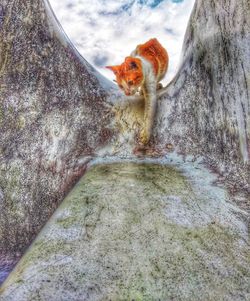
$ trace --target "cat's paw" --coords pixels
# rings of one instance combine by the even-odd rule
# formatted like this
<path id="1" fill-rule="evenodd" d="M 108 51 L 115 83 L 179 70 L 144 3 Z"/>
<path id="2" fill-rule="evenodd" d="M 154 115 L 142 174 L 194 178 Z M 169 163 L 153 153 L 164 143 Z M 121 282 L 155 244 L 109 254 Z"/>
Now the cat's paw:
<path id="1" fill-rule="evenodd" d="M 142 130 L 140 134 L 140 142 L 144 145 L 148 144 L 150 137 L 150 136 L 146 130 Z"/>
<path id="2" fill-rule="evenodd" d="M 157 83 L 157 85 L 156 89 L 159 90 L 163 88 L 163 87 L 162 83 Z"/>

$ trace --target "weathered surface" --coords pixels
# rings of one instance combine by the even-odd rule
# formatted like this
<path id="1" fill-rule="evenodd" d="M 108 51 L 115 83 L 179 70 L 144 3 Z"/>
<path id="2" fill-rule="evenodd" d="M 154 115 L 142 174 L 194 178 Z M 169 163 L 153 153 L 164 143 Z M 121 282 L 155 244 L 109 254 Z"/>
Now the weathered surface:
<path id="1" fill-rule="evenodd" d="M 15 301 L 18 295 L 18 301 L 105 300 L 176 300 L 229 300 L 227 301 L 250 300 L 250 252 L 243 212 L 229 202 L 228 195 L 223 189 L 211 184 L 216 178 L 203 169 L 199 163 L 179 162 L 179 165 L 140 164 L 128 163 L 105 164 L 92 167 L 77 184 L 58 209 L 4 284 L 1 291 L 0 301 Z"/>
<path id="2" fill-rule="evenodd" d="M 233 0 L 197 0 L 194 7 L 188 26 L 183 47 L 181 63 L 178 73 L 166 89 L 160 92 L 161 96 L 158 105 L 158 114 L 156 119 L 152 144 L 164 148 L 166 144 L 173 144 L 176 150 L 185 154 L 190 153 L 199 155 L 204 154 L 208 159 L 209 163 L 213 164 L 221 173 L 228 174 L 237 186 L 246 188 L 250 191 L 250 66 L 250 49 L 249 45 L 250 35 L 250 2 L 246 0 L 237 1 Z M 132 133 L 143 123 L 140 115 L 133 116 L 139 107 L 137 100 L 134 107 L 132 98 L 131 103 L 122 111 L 118 109 L 118 125 L 124 130 L 128 124 Z"/>
<path id="3" fill-rule="evenodd" d="M 25 1 L 3 0 L 0 5 L 0 158 L 0 267 L 2 258 L 7 256 L 6 252 L 19 255 L 29 244 L 68 191 L 84 172 L 87 158 L 94 154 L 98 148 L 106 144 L 112 135 L 109 127 L 111 115 L 109 107 L 105 103 L 105 92 L 92 69 L 78 54 L 61 31 L 46 1 L 35 0 Z"/>
<path id="4" fill-rule="evenodd" d="M 188 26 L 183 47 L 183 54 L 182 63 L 177 75 L 167 89 L 167 93 L 161 100 L 156 128 L 157 138 L 162 143 L 171 142 L 179 147 L 177 148 L 184 153 L 190 152 L 207 155 L 213 161 L 218 169 L 223 166 L 219 171 L 226 172 L 233 168 L 242 170 L 236 176 L 241 179 L 250 191 L 250 175 L 249 171 L 250 151 L 250 62 L 249 58 L 250 52 L 249 44 L 250 36 L 250 2 L 246 0 L 235 1 L 231 0 L 198 0 L 195 4 Z"/>

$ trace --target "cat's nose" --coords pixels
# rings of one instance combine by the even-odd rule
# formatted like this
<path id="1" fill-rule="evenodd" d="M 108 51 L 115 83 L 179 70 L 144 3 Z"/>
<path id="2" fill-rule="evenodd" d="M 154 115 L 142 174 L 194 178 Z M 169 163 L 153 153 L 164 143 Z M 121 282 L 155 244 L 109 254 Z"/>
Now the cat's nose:
<path id="1" fill-rule="evenodd" d="M 130 96 L 132 94 L 128 91 L 125 91 L 126 96 Z"/>

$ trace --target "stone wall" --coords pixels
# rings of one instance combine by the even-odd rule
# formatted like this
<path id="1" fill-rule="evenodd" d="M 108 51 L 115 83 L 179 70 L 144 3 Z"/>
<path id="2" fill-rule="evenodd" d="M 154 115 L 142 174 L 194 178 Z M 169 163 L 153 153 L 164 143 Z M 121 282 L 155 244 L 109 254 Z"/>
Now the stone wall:
<path id="1" fill-rule="evenodd" d="M 107 143 L 112 135 L 110 124 L 112 114 L 110 108 L 105 102 L 106 93 L 100 83 L 100 77 L 90 65 L 81 57 L 70 43 L 58 24 L 47 2 L 39 0 L 18 1 L 14 0 L 8 1 L 3 0 L 0 5 L 0 124 L 1 128 L 0 139 L 0 249 L 3 253 L 7 250 L 13 252 L 22 252 L 27 246 L 72 186 L 85 171 L 87 159 L 95 154 L 96 150 Z M 105 84 L 105 80 L 101 80 L 101 84 Z"/>
<path id="2" fill-rule="evenodd" d="M 140 97 L 124 98 L 113 85 L 100 76 L 77 52 L 61 29 L 46 0 L 3 0 L 0 5 L 0 204 L 0 246 L 1 254 L 10 253 L 20 255 L 33 239 L 66 194 L 85 171 L 87 162 L 93 157 L 106 154 L 120 156 L 125 154 L 129 156 L 136 145 L 136 135 L 142 123 L 143 103 Z M 188 26 L 183 47 L 182 61 L 177 74 L 170 84 L 159 93 L 158 111 L 151 143 L 151 147 L 165 149 L 171 144 L 173 149 L 185 155 L 204 156 L 219 172 L 223 173 L 241 188 L 249 189 L 250 116 L 249 83 L 250 64 L 249 57 L 250 23 L 250 3 L 246 0 L 237 1 L 231 0 L 197 0 L 194 7 Z"/>

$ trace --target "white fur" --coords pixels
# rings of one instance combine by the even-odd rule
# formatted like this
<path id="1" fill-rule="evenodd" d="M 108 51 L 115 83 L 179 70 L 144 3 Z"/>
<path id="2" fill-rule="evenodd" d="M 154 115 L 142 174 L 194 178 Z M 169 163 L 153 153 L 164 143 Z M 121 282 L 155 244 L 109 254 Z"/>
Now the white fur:
<path id="1" fill-rule="evenodd" d="M 144 97 L 145 102 L 144 121 L 144 128 L 142 132 L 142 142 L 146 144 L 149 140 L 151 135 L 156 109 L 156 94 L 157 78 L 155 74 L 154 73 L 152 64 L 144 58 L 138 55 L 136 55 L 136 50 L 131 53 L 131 56 L 135 57 L 140 59 L 142 63 L 143 78 L 144 78 L 142 85 L 142 89 Z"/>

